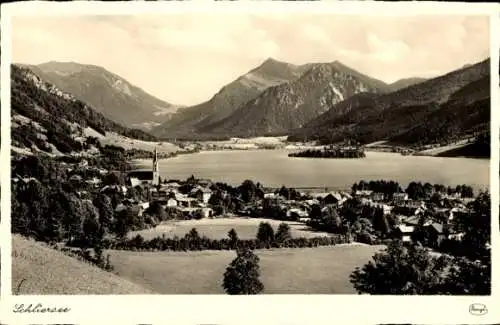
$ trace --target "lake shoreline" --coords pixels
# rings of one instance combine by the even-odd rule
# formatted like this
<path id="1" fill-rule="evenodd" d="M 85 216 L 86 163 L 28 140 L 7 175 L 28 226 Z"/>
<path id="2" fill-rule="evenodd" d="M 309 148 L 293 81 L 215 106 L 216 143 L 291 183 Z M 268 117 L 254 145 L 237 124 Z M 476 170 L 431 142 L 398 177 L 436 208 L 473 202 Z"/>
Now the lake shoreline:
<path id="1" fill-rule="evenodd" d="M 192 175 L 196 177 L 238 186 L 246 179 L 261 183 L 264 187 L 279 188 L 283 186 L 298 188 L 351 188 L 352 184 L 361 180 L 369 181 L 383 179 L 396 181 L 406 187 L 410 181 L 418 181 L 456 186 L 462 184 L 470 184 L 475 191 L 489 189 L 489 160 L 485 159 L 459 158 L 446 158 L 426 156 L 406 156 L 396 153 L 366 151 L 366 157 L 362 159 L 304 159 L 290 158 L 286 155 L 291 151 L 283 148 L 280 150 L 241 150 L 201 151 L 196 154 L 179 155 L 173 159 L 160 159 L 159 163 L 161 179 L 178 180 L 186 179 Z M 151 168 L 151 159 L 140 159 L 130 162 L 136 168 Z"/>

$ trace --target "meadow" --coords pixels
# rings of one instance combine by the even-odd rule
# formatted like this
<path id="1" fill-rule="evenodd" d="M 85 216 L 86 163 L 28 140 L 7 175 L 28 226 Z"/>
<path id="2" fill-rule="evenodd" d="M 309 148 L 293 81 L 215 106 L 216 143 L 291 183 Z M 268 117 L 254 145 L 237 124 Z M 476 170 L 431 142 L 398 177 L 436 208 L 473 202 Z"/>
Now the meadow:
<path id="1" fill-rule="evenodd" d="M 12 282 L 14 294 L 190 294 L 224 294 L 221 285 L 224 273 L 228 265 L 236 256 L 235 251 L 224 251 L 152 252 L 139 252 L 119 250 L 106 250 L 103 255 L 109 254 L 115 275 L 68 256 L 43 244 L 13 235 L 13 277 Z M 261 280 L 265 287 L 264 294 L 352 294 L 356 293 L 349 281 L 349 276 L 355 268 L 368 262 L 376 251 L 382 250 L 383 246 L 372 246 L 356 243 L 325 247 L 265 249 L 255 251 L 260 259 Z M 275 230 L 281 222 L 266 219 L 225 218 L 170 222 L 157 228 L 138 232 L 147 239 L 158 236 L 165 232 L 167 236 L 182 236 L 194 227 L 203 235 L 212 238 L 225 238 L 229 229 L 234 228 L 242 239 L 255 238 L 259 222 L 269 222 Z M 309 230 L 306 225 L 296 222 L 289 222 L 293 237 L 302 237 L 328 236 L 328 234 Z M 19 293 L 17 287 L 21 283 Z"/>
<path id="2" fill-rule="evenodd" d="M 151 291 L 116 275 L 105 271 L 66 255 L 41 243 L 26 239 L 18 235 L 12 235 L 12 294 L 37 294 L 42 295 L 46 294 L 55 295 L 108 294 L 147 294 Z"/>
<path id="3" fill-rule="evenodd" d="M 260 222 L 268 222 L 276 232 L 280 223 L 284 222 L 290 225 L 292 237 L 304 237 L 309 238 L 323 236 L 330 236 L 325 232 L 319 232 L 315 231 L 303 223 L 298 222 L 282 221 L 268 219 L 250 218 L 239 218 L 202 219 L 198 220 L 174 221 L 165 222 L 154 228 L 131 232 L 127 236 L 133 237 L 139 234 L 147 240 L 157 237 L 161 237 L 164 233 L 167 238 L 171 238 L 175 236 L 182 237 L 193 228 L 196 228 L 200 236 L 206 236 L 212 239 L 217 239 L 228 238 L 228 232 L 234 227 L 240 239 L 255 239 Z"/>
<path id="4" fill-rule="evenodd" d="M 349 281 L 349 276 L 356 266 L 361 266 L 368 262 L 375 253 L 383 248 L 383 246 L 370 246 L 356 243 L 329 247 L 323 247 L 296 249 L 281 249 L 257 250 L 256 254 L 260 257 L 261 279 L 265 288 L 264 294 L 352 294 L 356 293 Z M 110 250 L 105 253 L 110 254 L 112 263 L 119 275 L 134 283 L 160 294 L 224 294 L 221 284 L 226 267 L 236 256 L 234 251 L 169 252 L 139 252 Z"/>

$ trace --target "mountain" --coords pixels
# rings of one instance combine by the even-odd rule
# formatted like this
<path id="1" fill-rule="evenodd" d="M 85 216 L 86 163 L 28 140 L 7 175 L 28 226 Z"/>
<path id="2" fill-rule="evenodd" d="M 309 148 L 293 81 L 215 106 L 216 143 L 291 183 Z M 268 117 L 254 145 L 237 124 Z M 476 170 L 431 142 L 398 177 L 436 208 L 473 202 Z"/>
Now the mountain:
<path id="1" fill-rule="evenodd" d="M 472 133 L 482 132 L 488 129 L 490 118 L 490 95 L 489 91 L 490 59 L 481 62 L 417 84 L 386 94 L 379 95 L 367 94 L 356 95 L 334 106 L 330 110 L 310 122 L 301 129 L 294 132 L 288 139 L 294 141 L 308 139 L 316 139 L 326 142 L 333 142 L 340 141 L 346 138 L 354 138 L 363 143 L 381 140 L 390 140 L 403 144 L 421 144 L 445 141 Z"/>
<path id="2" fill-rule="evenodd" d="M 266 89 L 295 79 L 301 76 L 309 67 L 309 65 L 303 65 L 299 66 L 283 62 L 270 58 L 259 66 L 249 71 L 232 82 L 223 87 L 208 101 L 200 104 L 182 109 L 172 116 L 171 119 L 159 126 L 152 129 L 151 133 L 159 137 L 193 137 L 194 133 L 199 129 L 228 117 L 242 105 L 261 94 Z"/>
<path id="3" fill-rule="evenodd" d="M 40 150 L 51 153 L 60 153 L 65 154 L 84 150 L 89 148 L 88 136 L 86 132 L 90 130 L 99 137 L 103 137 L 106 133 L 111 132 L 129 138 L 150 141 L 155 141 L 154 137 L 140 130 L 129 129 L 105 117 L 90 106 L 42 79 L 29 68 L 11 65 L 11 122 L 12 145 L 18 148 L 26 148 L 34 150 Z"/>
<path id="4" fill-rule="evenodd" d="M 327 111 L 334 105 L 358 93 L 379 93 L 388 91 L 387 86 L 382 82 L 361 74 L 347 67 L 339 62 L 313 64 L 310 69 L 299 78 L 290 82 L 269 88 L 256 98 L 249 101 L 227 118 L 199 130 L 204 133 L 211 133 L 245 137 L 273 134 L 285 134 L 289 131 L 301 127 L 314 118 Z"/>
<path id="5" fill-rule="evenodd" d="M 161 100 L 153 96 L 119 76 L 101 67 L 93 65 L 87 65 L 71 62 L 56 62 L 52 61 L 42 64 L 25 66 L 32 70 L 43 79 L 53 84 L 61 90 L 71 94 L 76 98 L 91 105 L 109 119 L 127 126 L 148 130 L 153 126 L 158 125 L 169 118 L 179 107 Z"/>
<path id="6" fill-rule="evenodd" d="M 389 88 L 393 91 L 397 91 L 404 88 L 423 82 L 427 80 L 426 78 L 421 78 L 415 77 L 413 78 L 407 78 L 401 79 L 393 83 L 389 84 Z"/>
<path id="7" fill-rule="evenodd" d="M 386 92 L 391 90 L 385 83 L 362 74 L 337 61 L 330 63 L 311 63 L 298 66 L 272 59 L 268 59 L 261 65 L 222 88 L 212 99 L 202 104 L 184 109 L 176 114 L 167 122 L 152 130 L 153 134 L 159 137 L 216 138 L 226 138 L 232 136 L 245 136 L 282 133 L 301 126 L 336 103 L 352 95 L 363 91 Z"/>

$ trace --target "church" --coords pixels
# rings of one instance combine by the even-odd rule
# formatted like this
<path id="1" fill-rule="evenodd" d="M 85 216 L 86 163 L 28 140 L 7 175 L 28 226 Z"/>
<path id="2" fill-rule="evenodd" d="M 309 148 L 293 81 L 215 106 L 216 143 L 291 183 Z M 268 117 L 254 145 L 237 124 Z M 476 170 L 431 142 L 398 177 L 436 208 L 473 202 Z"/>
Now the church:
<path id="1" fill-rule="evenodd" d="M 153 153 L 152 169 L 139 169 L 131 171 L 127 174 L 127 185 L 134 187 L 140 185 L 149 185 L 156 186 L 160 184 L 159 168 L 158 161 L 157 151 L 156 146 Z"/>

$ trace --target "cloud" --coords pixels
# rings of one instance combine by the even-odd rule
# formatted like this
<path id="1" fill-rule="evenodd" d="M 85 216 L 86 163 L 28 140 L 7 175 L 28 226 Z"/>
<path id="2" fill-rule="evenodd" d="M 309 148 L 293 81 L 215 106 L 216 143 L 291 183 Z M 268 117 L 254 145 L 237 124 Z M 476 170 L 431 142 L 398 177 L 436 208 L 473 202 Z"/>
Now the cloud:
<path id="1" fill-rule="evenodd" d="M 361 72 L 388 82 L 402 78 L 443 74 L 467 64 L 484 59 L 489 54 L 489 26 L 487 17 L 475 16 L 427 16 L 373 17 L 348 15 L 336 16 L 321 14 L 290 14 L 278 13 L 262 15 L 235 12 L 220 14 L 201 13 L 127 16 L 82 16 L 39 18 L 13 18 L 13 58 L 15 62 L 38 63 L 52 60 L 76 62 L 99 65 L 125 78 L 154 95 L 171 102 L 181 104 L 194 104 L 207 100 L 223 86 L 256 66 L 269 57 L 297 64 L 338 60 Z"/>

